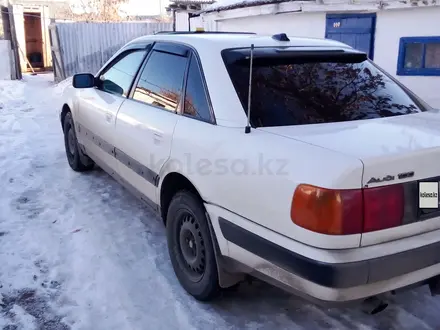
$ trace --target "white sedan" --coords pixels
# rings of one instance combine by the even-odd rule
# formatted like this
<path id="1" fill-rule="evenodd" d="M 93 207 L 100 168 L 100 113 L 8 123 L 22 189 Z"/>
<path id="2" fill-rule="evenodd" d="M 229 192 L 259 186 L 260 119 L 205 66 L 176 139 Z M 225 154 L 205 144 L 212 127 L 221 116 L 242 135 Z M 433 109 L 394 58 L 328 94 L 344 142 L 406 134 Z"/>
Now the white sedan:
<path id="1" fill-rule="evenodd" d="M 170 258 L 177 277 L 184 288 L 198 300 L 210 300 L 222 289 L 233 285 L 249 274 L 321 303 L 360 301 L 412 285 L 430 284 L 433 293 L 437 293 L 440 270 L 440 213 L 438 207 L 438 182 L 440 178 L 440 115 L 411 92 L 369 60 L 364 54 L 336 41 L 288 37 L 284 34 L 269 36 L 240 33 L 166 33 L 138 38 L 127 44 L 112 57 L 97 74 L 77 74 L 66 92 L 64 105 L 60 114 L 68 162 L 74 171 L 84 171 L 98 165 L 160 214 L 166 226 Z M 373 310 L 383 309 L 384 304 L 378 301 Z"/>

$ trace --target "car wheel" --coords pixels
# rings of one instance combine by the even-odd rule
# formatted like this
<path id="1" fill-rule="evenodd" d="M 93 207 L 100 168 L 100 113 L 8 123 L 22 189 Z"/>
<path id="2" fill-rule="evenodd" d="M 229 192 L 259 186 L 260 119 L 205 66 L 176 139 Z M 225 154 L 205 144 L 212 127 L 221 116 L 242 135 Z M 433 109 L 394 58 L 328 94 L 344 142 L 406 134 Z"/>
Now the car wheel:
<path id="1" fill-rule="evenodd" d="M 77 138 L 75 132 L 72 116 L 70 112 L 65 115 L 63 126 L 64 130 L 64 138 L 66 154 L 70 167 L 75 171 L 80 172 L 89 170 L 93 168 L 94 164 L 92 160 L 88 157 L 82 154 L 79 148 Z"/>
<path id="2" fill-rule="evenodd" d="M 211 237 L 208 225 L 208 222 L 202 202 L 193 194 L 187 191 L 181 191 L 174 196 L 169 206 L 166 225 L 167 227 L 167 237 L 169 253 L 174 270 L 177 277 L 184 289 L 198 300 L 203 301 L 207 301 L 216 297 L 220 290 L 219 286 L 217 266 Z"/>

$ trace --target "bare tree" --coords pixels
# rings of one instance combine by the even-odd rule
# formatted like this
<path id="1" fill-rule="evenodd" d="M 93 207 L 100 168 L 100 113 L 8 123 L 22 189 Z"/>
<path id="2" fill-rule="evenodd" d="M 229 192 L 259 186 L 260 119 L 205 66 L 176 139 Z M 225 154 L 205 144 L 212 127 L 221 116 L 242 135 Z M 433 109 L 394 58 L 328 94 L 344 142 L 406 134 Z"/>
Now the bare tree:
<path id="1" fill-rule="evenodd" d="M 116 22 L 124 20 L 128 20 L 121 14 L 120 7 L 121 5 L 128 2 L 128 0 L 78 0 L 73 4 L 72 4 L 58 15 L 57 16 L 63 19 L 79 21 L 96 22 Z"/>

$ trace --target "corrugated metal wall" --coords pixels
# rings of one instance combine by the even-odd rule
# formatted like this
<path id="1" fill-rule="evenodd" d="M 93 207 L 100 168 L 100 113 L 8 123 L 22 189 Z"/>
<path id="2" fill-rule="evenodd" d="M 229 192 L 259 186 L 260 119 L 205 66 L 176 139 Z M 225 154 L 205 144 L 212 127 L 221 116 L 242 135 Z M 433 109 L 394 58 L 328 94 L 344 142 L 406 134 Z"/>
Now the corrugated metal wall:
<path id="1" fill-rule="evenodd" d="M 55 80 L 59 81 L 77 73 L 88 72 L 95 74 L 108 59 L 120 48 L 126 43 L 135 38 L 145 35 L 153 34 L 159 31 L 172 31 L 172 24 L 168 23 L 144 23 L 138 22 L 106 23 L 93 23 L 77 22 L 75 23 L 55 23 L 55 28 L 50 29 L 58 35 L 51 38 L 57 37 L 59 41 L 59 48 L 55 54 L 60 57 L 59 62 L 62 67 L 57 73 Z"/>

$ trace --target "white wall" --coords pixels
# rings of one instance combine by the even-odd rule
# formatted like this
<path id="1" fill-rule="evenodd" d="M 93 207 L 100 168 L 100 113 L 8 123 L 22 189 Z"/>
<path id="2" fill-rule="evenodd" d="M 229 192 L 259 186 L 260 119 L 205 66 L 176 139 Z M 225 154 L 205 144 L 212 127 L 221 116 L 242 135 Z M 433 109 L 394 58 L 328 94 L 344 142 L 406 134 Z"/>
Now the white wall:
<path id="1" fill-rule="evenodd" d="M 325 34 L 325 21 L 326 13 L 285 13 L 287 14 L 268 15 L 264 15 L 222 20 L 217 21 L 217 27 L 219 31 L 240 31 L 253 32 L 265 34 L 285 33 L 292 36 L 303 36 L 324 38 Z"/>
<path id="2" fill-rule="evenodd" d="M 190 19 L 190 25 L 191 31 L 195 31 L 198 28 L 202 28 L 203 26 L 203 18 L 202 16 L 198 16 Z"/>
<path id="3" fill-rule="evenodd" d="M 50 14 L 49 7 L 44 5 L 41 9 L 41 19 L 42 35 L 43 39 L 44 65 L 46 67 L 52 67 L 53 65 L 52 60 L 52 56 L 50 40 L 49 32 L 50 20 Z"/>
<path id="4" fill-rule="evenodd" d="M 401 37 L 422 36 L 440 36 L 440 7 L 432 7 L 430 8 L 419 8 L 381 11 L 377 13 L 377 19 L 375 41 L 375 54 L 374 59 L 377 64 L 387 71 L 395 76 L 404 84 L 428 103 L 435 107 L 440 108 L 440 76 L 396 76 L 399 42 Z"/>
<path id="5" fill-rule="evenodd" d="M 190 25 L 191 31 L 196 31 L 197 28 L 202 28 L 206 31 L 217 31 L 216 24 L 215 20 L 207 19 L 202 16 L 197 16 L 190 19 L 191 20 Z"/>
<path id="6" fill-rule="evenodd" d="M 176 31 L 187 31 L 189 30 L 188 13 L 186 12 L 178 12 L 180 11 L 176 12 Z"/>
<path id="7" fill-rule="evenodd" d="M 11 52 L 10 41 L 8 40 L 0 40 L 0 80 L 10 80 L 11 78 Z"/>
<path id="8" fill-rule="evenodd" d="M 26 46 L 25 34 L 23 10 L 23 5 L 13 5 L 13 10 L 15 26 L 16 33 L 18 45 L 19 49 L 18 50 L 20 62 L 21 71 L 26 73 L 27 69 L 27 65 L 26 58 L 24 57 L 27 53 Z"/>

